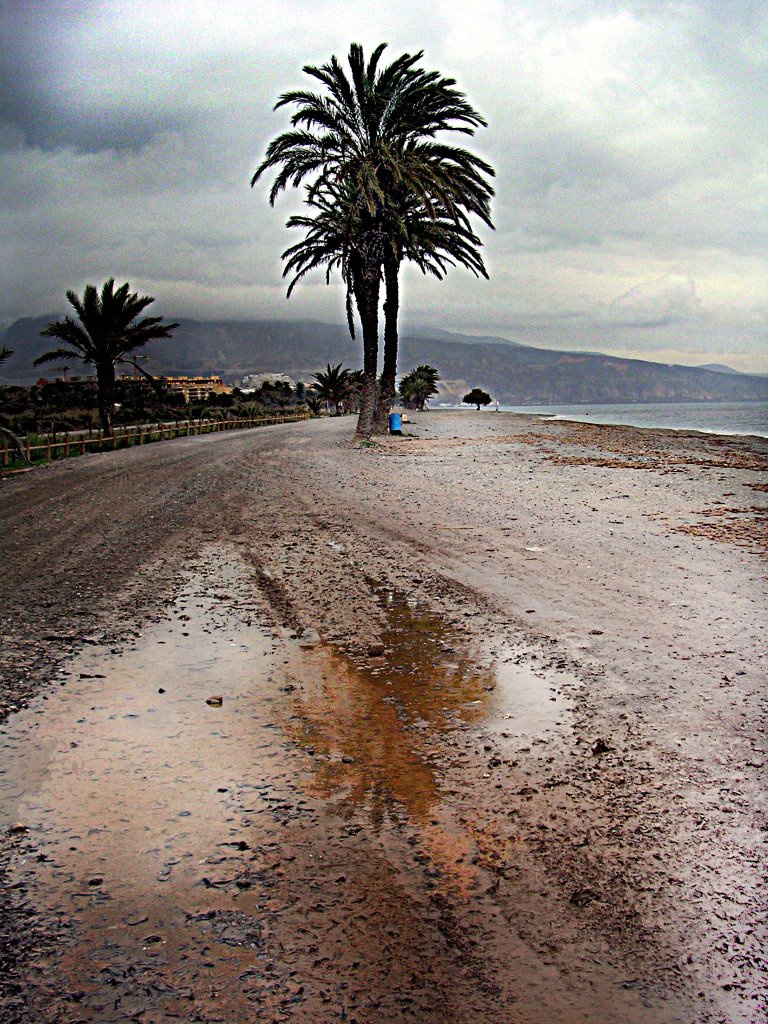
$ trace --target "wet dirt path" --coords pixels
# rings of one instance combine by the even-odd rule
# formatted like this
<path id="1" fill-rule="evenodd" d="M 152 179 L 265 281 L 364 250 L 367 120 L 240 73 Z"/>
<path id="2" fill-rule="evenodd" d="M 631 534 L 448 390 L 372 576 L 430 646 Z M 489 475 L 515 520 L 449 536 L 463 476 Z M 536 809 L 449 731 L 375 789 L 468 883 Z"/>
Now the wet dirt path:
<path id="1" fill-rule="evenodd" d="M 228 547 L 210 547 L 190 572 L 170 608 L 129 642 L 112 648 L 90 647 L 61 669 L 58 689 L 38 699 L 3 731 L 5 754 L 0 782 L 0 825 L 12 831 L 11 885 L 59 932 L 55 946 L 31 966 L 25 1002 L 29 1022 L 198 1021 L 516 1022 L 673 1022 L 687 1019 L 667 992 L 663 1001 L 611 961 L 595 938 L 571 940 L 581 965 L 577 977 L 527 939 L 533 880 L 519 877 L 521 914 L 510 882 L 499 891 L 499 865 L 513 859 L 514 833 L 502 839 L 461 774 L 469 747 L 492 733 L 495 748 L 512 768 L 537 737 L 567 735 L 570 725 L 568 686 L 557 678 L 531 672 L 498 654 L 493 660 L 427 608 L 369 580 L 382 612 L 382 655 L 344 652 L 309 633 L 291 633 L 279 625 L 245 565 Z M 557 915 L 543 889 L 536 913 Z"/>

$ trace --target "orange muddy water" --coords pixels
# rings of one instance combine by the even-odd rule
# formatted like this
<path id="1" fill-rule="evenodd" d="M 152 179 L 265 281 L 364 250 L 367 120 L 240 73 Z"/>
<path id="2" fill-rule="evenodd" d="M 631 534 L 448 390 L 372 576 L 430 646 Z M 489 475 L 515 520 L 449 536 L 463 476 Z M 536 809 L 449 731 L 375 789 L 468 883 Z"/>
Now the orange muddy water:
<path id="1" fill-rule="evenodd" d="M 505 851 L 482 851 L 483 820 L 452 799 L 463 755 L 449 745 L 457 729 L 494 734 L 514 754 L 537 736 L 568 733 L 569 705 L 553 679 L 531 673 L 503 653 L 490 660 L 465 648 L 460 632 L 393 591 L 377 590 L 385 616 L 383 657 L 344 653 L 314 636 L 292 634 L 272 624 L 268 608 L 234 554 L 208 551 L 165 614 L 120 648 L 89 647 L 60 673 L 60 686 L 13 719 L 2 733 L 6 751 L 0 782 L 2 826 L 20 825 L 12 881 L 59 929 L 58 945 L 36 965 L 40 985 L 29 994 L 30 1018 L 54 1021 L 401 1021 L 659 1021 L 648 1001 L 609 973 L 609 985 L 570 979 L 524 942 L 509 909 L 499 906 L 487 864 Z"/>

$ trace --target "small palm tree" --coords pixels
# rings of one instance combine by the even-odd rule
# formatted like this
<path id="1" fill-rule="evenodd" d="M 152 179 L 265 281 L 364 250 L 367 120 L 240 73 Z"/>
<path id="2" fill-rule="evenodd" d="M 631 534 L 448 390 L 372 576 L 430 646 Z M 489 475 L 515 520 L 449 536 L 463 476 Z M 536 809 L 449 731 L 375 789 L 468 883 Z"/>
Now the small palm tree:
<path id="1" fill-rule="evenodd" d="M 305 402 L 312 416 L 316 417 L 320 416 L 324 402 L 311 388 L 306 393 Z"/>
<path id="2" fill-rule="evenodd" d="M 440 378 L 436 368 L 428 364 L 421 364 L 402 379 L 399 388 L 400 394 L 407 408 L 424 411 L 426 401 L 433 395 L 438 393 L 437 382 Z"/>
<path id="3" fill-rule="evenodd" d="M 74 291 L 67 291 L 67 298 L 77 313 L 79 324 L 68 316 L 62 320 L 52 322 L 41 332 L 42 336 L 58 338 L 66 345 L 47 352 L 34 361 L 34 365 L 65 359 L 79 360 L 94 367 L 96 371 L 100 422 L 103 430 L 111 432 L 115 397 L 115 368 L 117 364 L 130 364 L 141 370 L 131 354 L 153 340 L 169 337 L 179 323 L 163 324 L 163 317 L 147 317 L 134 321 L 155 298 L 130 293 L 128 282 L 116 289 L 114 279 L 110 278 L 98 292 L 94 285 L 87 285 L 81 300 Z"/>
<path id="4" fill-rule="evenodd" d="M 224 421 L 227 417 L 225 411 L 219 406 L 206 406 L 202 408 L 199 418 L 217 422 Z"/>
<path id="5" fill-rule="evenodd" d="M 336 416 L 341 415 L 341 406 L 349 394 L 351 386 L 351 370 L 342 368 L 342 364 L 340 363 L 335 366 L 327 365 L 325 371 L 320 371 L 312 375 L 316 383 L 311 386 L 318 397 L 329 404 L 334 406 Z"/>
<path id="6" fill-rule="evenodd" d="M 238 411 L 240 416 L 247 419 L 255 419 L 264 414 L 264 408 L 260 403 L 253 401 L 249 401 L 241 404 Z"/>

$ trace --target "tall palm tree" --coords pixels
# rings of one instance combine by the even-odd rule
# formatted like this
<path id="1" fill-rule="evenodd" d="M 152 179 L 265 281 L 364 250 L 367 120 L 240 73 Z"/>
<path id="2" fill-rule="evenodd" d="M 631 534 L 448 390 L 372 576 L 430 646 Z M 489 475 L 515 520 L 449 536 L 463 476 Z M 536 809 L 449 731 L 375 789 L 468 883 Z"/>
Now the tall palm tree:
<path id="1" fill-rule="evenodd" d="M 115 280 L 111 278 L 104 283 L 99 293 L 94 285 L 86 285 L 82 299 L 73 291 L 67 291 L 67 298 L 77 314 L 79 323 L 68 316 L 62 320 L 52 322 L 41 332 L 42 336 L 54 337 L 64 342 L 64 346 L 46 352 L 34 361 L 34 366 L 63 359 L 80 360 L 96 369 L 100 423 L 104 431 L 111 431 L 115 389 L 115 368 L 117 364 L 130 364 L 146 374 L 129 355 L 153 340 L 169 337 L 179 323 L 163 324 L 163 317 L 145 317 L 135 322 L 137 317 L 155 300 L 151 297 L 130 293 L 127 282 L 115 290 Z"/>
<path id="2" fill-rule="evenodd" d="M 349 79 L 335 56 L 323 67 L 305 66 L 304 71 L 323 85 L 323 94 L 295 90 L 280 97 L 275 109 L 293 104 L 292 129 L 273 140 L 252 179 L 252 185 L 269 169 L 278 170 L 269 195 L 272 205 L 283 188 L 307 183 L 309 204 L 330 189 L 342 190 L 347 202 L 340 219 L 355 230 L 343 232 L 344 254 L 335 264 L 328 252 L 314 265 L 338 266 L 346 280 L 349 298 L 353 297 L 362 326 L 364 384 L 357 432 L 370 434 L 374 411 L 378 349 L 378 308 L 386 248 L 392 233 L 397 230 L 396 199 L 398 194 L 416 195 L 431 214 L 438 206 L 454 217 L 461 208 L 487 214 L 491 190 L 485 179 L 494 173 L 488 164 L 464 150 L 436 140 L 442 131 L 470 134 L 485 122 L 455 87 L 455 81 L 417 67 L 423 53 L 407 54 L 380 68 L 385 43 L 377 47 L 366 64 L 362 47 L 353 43 L 348 54 Z"/>

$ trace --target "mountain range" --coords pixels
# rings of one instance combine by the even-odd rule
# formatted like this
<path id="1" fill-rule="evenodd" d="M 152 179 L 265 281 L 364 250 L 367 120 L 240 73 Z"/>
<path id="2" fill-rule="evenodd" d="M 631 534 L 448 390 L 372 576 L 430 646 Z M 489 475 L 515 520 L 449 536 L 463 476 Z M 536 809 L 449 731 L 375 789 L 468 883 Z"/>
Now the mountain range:
<path id="1" fill-rule="evenodd" d="M 768 377 L 733 371 L 719 364 L 698 368 L 616 357 L 594 352 L 568 352 L 518 344 L 507 339 L 489 336 L 479 337 L 423 328 L 404 331 L 401 336 L 399 365 L 403 373 L 424 362 L 438 367 L 442 380 L 437 401 L 458 401 L 471 387 L 480 387 L 502 403 L 515 405 L 687 401 L 717 401 L 768 400 Z M 143 350 L 147 371 L 159 375 L 218 375 L 230 383 L 249 373 L 281 372 L 309 382 L 314 371 L 339 362 L 352 368 L 361 364 L 361 343 L 350 338 L 345 326 L 305 320 L 198 321 L 183 318 L 172 339 L 152 343 Z M 0 383 L 30 384 L 41 377 L 60 375 L 61 370 L 49 364 L 35 369 L 31 361 L 55 344 L 54 340 L 40 337 L 40 332 L 56 315 L 16 320 L 0 342 L 15 353 L 0 369 Z M 82 367 L 72 366 L 72 373 L 87 372 Z"/>

